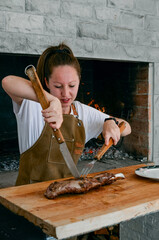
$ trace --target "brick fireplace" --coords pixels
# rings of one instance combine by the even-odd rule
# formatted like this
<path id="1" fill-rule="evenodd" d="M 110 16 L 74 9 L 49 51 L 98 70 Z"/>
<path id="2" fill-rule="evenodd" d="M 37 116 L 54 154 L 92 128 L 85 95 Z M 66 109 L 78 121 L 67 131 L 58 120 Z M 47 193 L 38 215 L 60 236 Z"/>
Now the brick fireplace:
<path id="1" fill-rule="evenodd" d="M 159 165 L 159 70 L 159 1 L 151 0 L 57 0 L 30 0 L 14 0 L 9 1 L 0 1 L 0 56 L 9 54 L 31 56 L 29 55 L 39 56 L 48 46 L 58 44 L 64 41 L 72 48 L 75 54 L 81 61 L 85 60 L 94 61 L 101 61 L 116 67 L 112 71 L 113 74 L 122 74 L 126 65 L 128 73 L 124 86 L 132 86 L 131 99 L 133 106 L 130 110 L 129 115 L 126 110 L 116 114 L 125 114 L 124 116 L 128 117 L 132 127 L 132 133 L 125 142 L 125 146 L 128 150 L 138 152 L 139 154 L 148 155 L 148 160 L 153 162 Z M 138 222 L 136 220 L 127 222 L 128 232 L 124 231 L 125 223 L 120 224 L 121 239 L 139 239 L 142 233 L 143 239 L 148 239 L 143 229 L 149 229 L 151 225 L 146 224 L 145 218 L 140 218 Z M 13 74 L 16 70 L 12 68 L 13 62 L 7 61 L 5 65 L 1 61 L 0 68 L 3 77 L 4 69 L 9 70 L 9 74 Z M 0 108 L 1 106 L 0 118 L 4 120 L 4 114 L 3 109 L 6 109 L 2 101 L 2 97 L 7 98 L 0 88 Z M 157 217 L 153 215 L 151 218 L 152 227 L 156 221 Z M 121 108 L 127 104 L 121 100 L 120 104 Z M 88 85 L 84 84 L 86 91 L 89 92 L 90 88 L 86 89 Z M 123 69 L 117 67 L 117 63 Z M 158 230 L 152 229 L 157 233 Z M 18 65 L 17 61 L 13 63 Z M 92 74 L 92 70 L 88 73 Z M 102 75 L 99 79 L 103 79 Z M 106 106 L 108 110 L 110 106 Z"/>
<path id="2" fill-rule="evenodd" d="M 159 85 L 158 81 L 159 71 L 159 42 L 158 38 L 159 24 L 159 2 L 147 0 L 129 1 L 123 0 L 119 1 L 113 0 L 82 0 L 78 1 L 72 0 L 51 1 L 25 0 L 21 1 L 17 0 L 8 2 L 4 1 L 0 3 L 0 50 L 1 54 L 18 54 L 28 56 L 32 55 L 39 56 L 46 47 L 65 41 L 73 50 L 75 54 L 79 59 L 83 59 L 97 61 L 115 62 L 126 63 L 131 63 L 138 73 L 135 80 L 129 76 L 126 81 L 135 81 L 136 91 L 134 102 L 134 108 L 130 120 L 133 131 L 130 138 L 128 137 L 126 143 L 128 149 L 136 151 L 144 155 L 148 155 L 149 161 L 159 162 L 159 124 L 158 120 L 159 92 Z M 7 66 L 11 75 L 11 62 Z M 138 132 L 137 137 L 133 133 Z M 2 64 L 1 66 L 1 72 L 3 72 Z M 1 115 L 3 119 L 3 113 Z"/>
<path id="3" fill-rule="evenodd" d="M 123 146 L 126 151 L 135 155 L 148 157 L 150 160 L 151 156 L 151 131 L 152 127 L 151 110 L 151 89 L 149 85 L 152 80 L 151 72 L 150 67 L 148 63 L 138 62 L 109 61 L 100 60 L 80 60 L 83 72 L 82 77 L 82 81 L 80 90 L 79 95 L 79 99 L 83 102 L 90 105 L 100 109 L 102 111 L 104 111 L 110 115 L 125 119 L 125 120 L 129 121 L 132 127 L 132 131 L 131 135 L 127 136 L 124 141 Z"/>
<path id="4" fill-rule="evenodd" d="M 79 61 L 81 66 L 82 72 L 81 82 L 79 92 L 77 99 L 84 103 L 100 109 L 100 110 L 105 112 L 112 116 L 122 118 L 130 122 L 132 129 L 132 133 L 124 139 L 122 146 L 123 150 L 137 157 L 144 157 L 151 158 L 151 144 L 150 140 L 151 132 L 151 100 L 150 98 L 151 94 L 149 86 L 149 63 L 115 61 L 97 60 L 79 58 Z M 8 144 L 10 141 L 12 146 L 16 144 L 17 151 L 18 147 L 15 115 L 12 112 L 12 106 L 11 101 L 7 94 L 2 90 L 1 99 L 2 99 L 1 103 L 2 115 L 0 127 L 0 133 L 1 139 Z M 27 65 L 32 64 L 36 67 L 37 61 L 39 56 L 30 55 L 22 54 L 24 55 L 16 54 L 0 54 L 0 59 L 2 63 L 3 76 L 1 72 L 1 79 L 5 76 L 12 74 L 26 78 L 25 77 L 24 70 Z M 11 64 L 8 70 L 8 61 Z M 10 121 L 6 121 L 9 117 Z"/>

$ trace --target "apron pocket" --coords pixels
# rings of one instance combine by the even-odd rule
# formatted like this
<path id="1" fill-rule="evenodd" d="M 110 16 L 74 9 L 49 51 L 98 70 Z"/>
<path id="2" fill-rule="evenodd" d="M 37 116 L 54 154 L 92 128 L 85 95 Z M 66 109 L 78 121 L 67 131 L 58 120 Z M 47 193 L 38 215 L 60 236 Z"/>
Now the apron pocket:
<path id="1" fill-rule="evenodd" d="M 60 150 L 60 145 L 57 141 L 53 134 L 52 133 L 52 137 L 50 141 L 50 146 L 48 155 L 47 162 L 57 164 L 66 164 L 62 154 Z M 66 138 L 65 137 L 65 141 L 67 145 L 68 149 L 69 150 L 71 154 L 73 154 L 74 144 L 74 139 Z"/>

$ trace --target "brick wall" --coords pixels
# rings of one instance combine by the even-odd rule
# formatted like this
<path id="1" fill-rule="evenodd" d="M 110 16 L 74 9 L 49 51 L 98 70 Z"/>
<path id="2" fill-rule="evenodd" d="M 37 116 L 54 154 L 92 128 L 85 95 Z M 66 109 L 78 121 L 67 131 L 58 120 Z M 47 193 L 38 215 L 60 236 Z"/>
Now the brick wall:
<path id="1" fill-rule="evenodd" d="M 150 131 L 149 142 L 151 153 L 150 160 L 153 160 L 156 164 L 159 163 L 159 73 L 159 1 L 153 0 L 57 0 L 12 0 L 8 1 L 0 0 L 0 53 L 7 53 L 32 54 L 36 55 L 41 54 L 48 45 L 57 44 L 61 41 L 65 41 L 73 50 L 77 57 L 99 59 L 141 62 L 149 62 L 151 66 L 148 73 L 149 79 L 148 83 L 146 77 L 139 76 L 136 84 L 138 91 L 138 98 L 136 98 L 136 110 L 135 115 L 136 121 L 139 121 L 140 128 L 133 127 L 133 131 L 143 131 L 147 123 L 142 116 L 143 114 L 148 115 L 148 119 L 151 119 L 149 126 Z M 150 226 L 149 221 L 144 223 L 144 234 L 140 227 L 146 219 L 146 217 L 140 218 L 139 221 L 135 220 L 130 224 L 127 232 L 123 228 L 121 223 L 121 240 L 147 239 L 158 240 L 158 228 L 156 228 L 158 216 L 154 215 L 151 217 L 155 225 Z M 148 101 L 145 102 L 145 95 L 144 88 L 148 84 L 149 94 Z M 140 137 L 138 141 L 144 142 Z M 0 71 L 3 71 L 2 66 L 0 66 Z"/>
<path id="2" fill-rule="evenodd" d="M 126 137 L 126 141 L 124 143 L 127 150 L 128 151 L 136 153 L 136 155 L 147 156 L 149 156 L 149 152 L 151 152 L 149 141 L 150 131 L 151 129 L 149 128 L 151 121 L 151 102 L 149 102 L 149 95 L 148 70 L 148 64 L 139 64 L 135 65 L 129 70 L 133 72 L 130 76 L 131 76 L 130 82 L 134 83 L 132 85 L 134 89 L 132 89 L 133 93 L 133 110 L 131 114 L 130 121 L 131 126 L 132 128 L 132 134 Z M 135 77 L 133 73 L 135 73 Z"/>

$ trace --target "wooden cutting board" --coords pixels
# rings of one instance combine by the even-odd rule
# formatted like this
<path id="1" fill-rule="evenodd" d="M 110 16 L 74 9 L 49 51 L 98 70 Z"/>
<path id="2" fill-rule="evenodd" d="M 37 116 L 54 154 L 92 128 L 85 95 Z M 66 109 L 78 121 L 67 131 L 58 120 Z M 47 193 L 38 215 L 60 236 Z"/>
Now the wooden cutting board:
<path id="1" fill-rule="evenodd" d="M 119 180 L 110 185 L 104 186 L 84 194 L 60 196 L 53 200 L 46 199 L 43 194 L 48 186 L 52 181 L 44 182 L 21 186 L 2 189 L 0 189 L 0 203 L 2 204 L 13 212 L 24 217 L 41 228 L 46 233 L 60 239 L 70 237 L 103 228 L 103 227 L 112 225 L 149 213 L 159 210 L 159 182 L 157 181 L 140 177 L 135 174 L 135 170 L 145 165 L 136 165 L 134 166 L 127 167 L 106 171 L 109 172 L 118 173 L 122 172 L 125 176 L 125 180 Z M 89 174 L 92 176 L 95 174 Z"/>

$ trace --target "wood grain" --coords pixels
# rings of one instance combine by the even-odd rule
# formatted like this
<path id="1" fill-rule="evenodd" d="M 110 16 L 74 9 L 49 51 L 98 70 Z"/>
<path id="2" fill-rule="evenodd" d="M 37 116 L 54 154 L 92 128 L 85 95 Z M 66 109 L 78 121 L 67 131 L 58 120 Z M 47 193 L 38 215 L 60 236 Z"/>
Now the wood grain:
<path id="1" fill-rule="evenodd" d="M 15 213 L 24 217 L 36 225 L 42 228 L 44 232 L 57 238 L 60 239 L 69 237 L 100 229 L 106 226 L 112 225 L 149 213 L 159 210 L 159 182 L 153 180 L 140 177 L 135 174 L 135 170 L 143 165 L 137 165 L 133 166 L 110 170 L 106 172 L 120 173 L 121 171 L 125 176 L 125 180 L 119 180 L 110 185 L 104 186 L 96 190 L 93 190 L 85 194 L 71 195 L 71 194 L 58 197 L 53 200 L 46 199 L 43 194 L 48 186 L 52 181 L 44 182 L 21 186 L 0 189 L 0 203 Z M 93 176 L 95 174 L 89 174 L 89 176 Z"/>

